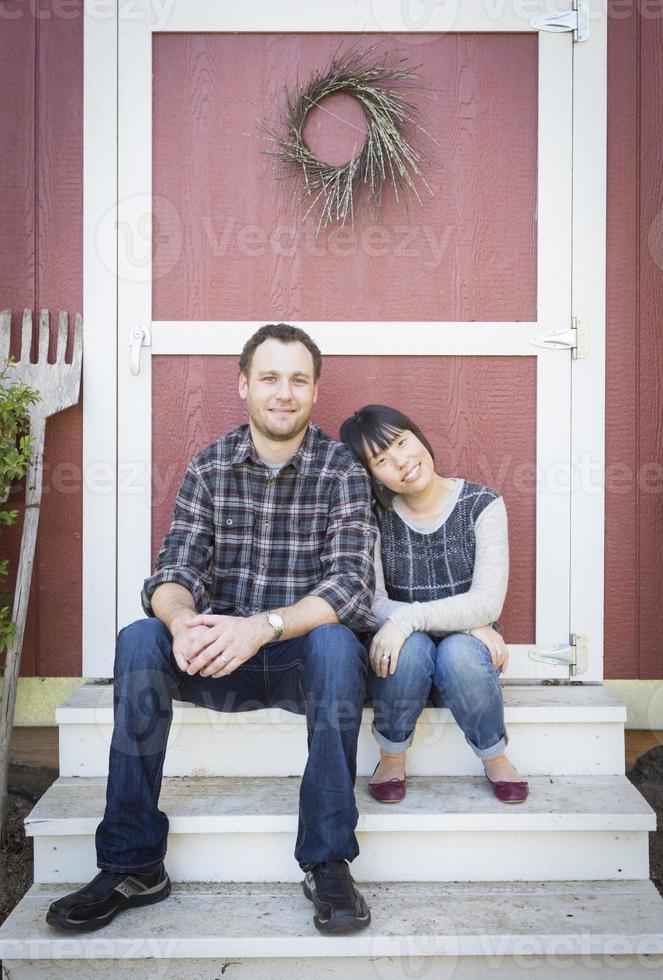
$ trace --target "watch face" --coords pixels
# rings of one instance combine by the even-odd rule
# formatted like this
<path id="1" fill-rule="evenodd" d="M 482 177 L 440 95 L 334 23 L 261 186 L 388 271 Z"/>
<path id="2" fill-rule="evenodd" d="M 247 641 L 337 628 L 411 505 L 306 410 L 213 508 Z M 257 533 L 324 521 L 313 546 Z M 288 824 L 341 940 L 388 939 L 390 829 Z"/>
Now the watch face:
<path id="1" fill-rule="evenodd" d="M 283 628 L 284 624 L 283 618 L 279 614 L 275 613 L 269 613 L 268 619 L 271 625 L 276 628 Z"/>

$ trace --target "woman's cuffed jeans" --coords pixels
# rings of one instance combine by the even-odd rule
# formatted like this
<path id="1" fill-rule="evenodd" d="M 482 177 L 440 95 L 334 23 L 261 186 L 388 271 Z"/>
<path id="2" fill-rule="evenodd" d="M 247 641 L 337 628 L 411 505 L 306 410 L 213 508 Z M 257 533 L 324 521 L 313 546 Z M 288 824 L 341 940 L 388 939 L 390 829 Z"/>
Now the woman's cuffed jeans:
<path id="1" fill-rule="evenodd" d="M 191 702 L 219 711 L 244 711 L 264 707 L 280 707 L 306 716 L 309 754 L 300 789 L 299 822 L 295 856 L 304 872 L 323 861 L 354 859 L 359 851 L 354 831 L 358 817 L 354 794 L 357 742 L 366 690 L 367 652 L 352 631 L 338 624 L 320 626 L 302 637 L 268 644 L 230 675 L 222 678 L 191 676 L 180 670 L 173 655 L 171 634 L 161 620 L 150 618 L 132 623 L 118 634 L 114 670 L 114 727 L 110 751 L 105 814 L 96 831 L 97 866 L 102 870 L 142 873 L 153 869 L 163 860 L 167 847 L 168 817 L 158 806 L 166 746 L 172 720 L 172 699 Z M 214 752 L 223 751 L 221 740 L 209 749 Z M 279 752 L 279 742 L 274 739 L 274 751 Z"/>
<path id="2" fill-rule="evenodd" d="M 453 632 L 440 640 L 422 632 L 414 632 L 405 641 L 401 649 L 395 673 L 382 678 L 369 671 L 368 689 L 374 708 L 373 733 L 379 745 L 387 752 L 397 754 L 408 749 L 413 740 L 416 722 L 429 697 L 435 706 L 448 707 L 473 751 L 483 761 L 503 755 L 509 739 L 505 729 L 502 691 L 499 681 L 500 668 L 494 668 L 488 647 L 469 634 Z"/>

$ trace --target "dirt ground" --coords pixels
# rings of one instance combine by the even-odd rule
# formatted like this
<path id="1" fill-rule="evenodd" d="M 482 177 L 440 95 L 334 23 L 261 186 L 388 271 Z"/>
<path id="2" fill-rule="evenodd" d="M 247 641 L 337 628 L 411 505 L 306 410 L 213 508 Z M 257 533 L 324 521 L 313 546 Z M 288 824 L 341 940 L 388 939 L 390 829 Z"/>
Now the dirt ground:
<path id="1" fill-rule="evenodd" d="M 23 822 L 38 800 L 59 775 L 56 769 L 40 766 L 12 763 L 10 767 L 7 835 L 4 845 L 0 850 L 0 922 L 1 924 L 31 885 L 33 880 L 33 854 L 32 839 L 25 836 Z"/>
<path id="2" fill-rule="evenodd" d="M 31 885 L 33 877 L 33 862 L 32 839 L 25 836 L 23 821 L 36 802 L 57 777 L 57 770 L 43 766 L 34 766 L 13 763 L 10 768 L 10 790 L 8 832 L 4 847 L 0 849 L 0 922 L 1 924 Z M 658 813 L 658 830 L 650 835 L 650 877 L 663 896 L 663 746 L 657 746 L 640 757 L 627 775 L 631 781 Z"/>
<path id="3" fill-rule="evenodd" d="M 663 895 L 663 746 L 658 745 L 639 757 L 627 775 L 633 784 L 642 794 L 657 813 L 657 831 L 649 834 L 650 877 L 656 886 L 660 894 Z"/>

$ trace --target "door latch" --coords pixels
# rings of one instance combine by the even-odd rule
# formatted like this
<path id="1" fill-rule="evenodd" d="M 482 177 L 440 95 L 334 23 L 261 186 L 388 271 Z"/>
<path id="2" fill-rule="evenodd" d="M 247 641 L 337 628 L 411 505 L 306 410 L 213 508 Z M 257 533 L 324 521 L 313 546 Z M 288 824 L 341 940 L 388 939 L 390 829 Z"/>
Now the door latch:
<path id="1" fill-rule="evenodd" d="M 576 317 L 572 317 L 572 326 L 568 329 L 555 332 L 545 335 L 534 335 L 530 337 L 531 345 L 547 349 L 571 349 L 572 359 L 585 359 L 589 353 L 589 331 L 586 321 L 581 321 Z"/>
<path id="2" fill-rule="evenodd" d="M 149 329 L 145 327 L 134 327 L 130 333 L 130 371 L 133 376 L 137 376 L 140 372 L 140 355 L 141 347 L 151 347 L 151 337 Z"/>

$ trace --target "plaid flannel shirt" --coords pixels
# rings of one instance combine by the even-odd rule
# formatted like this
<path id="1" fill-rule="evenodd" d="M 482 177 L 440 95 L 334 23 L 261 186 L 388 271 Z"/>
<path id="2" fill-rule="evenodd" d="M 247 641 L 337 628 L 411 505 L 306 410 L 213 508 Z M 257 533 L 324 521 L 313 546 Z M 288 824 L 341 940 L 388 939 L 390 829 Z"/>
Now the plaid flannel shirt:
<path id="1" fill-rule="evenodd" d="M 358 632 L 374 630 L 377 623 L 371 609 L 375 586 L 373 554 L 377 528 L 371 506 L 371 489 L 367 473 L 345 447 L 311 423 L 297 452 L 275 477 L 257 457 L 248 425 L 241 426 L 202 450 L 189 464 L 177 496 L 173 519 L 156 561 L 156 572 L 144 582 L 141 599 L 146 615 L 154 616 L 150 600 L 157 586 L 170 581 L 182 585 L 192 594 L 198 612 L 245 616 L 292 604 L 307 595 L 321 596 L 334 609 L 340 622 Z"/>

